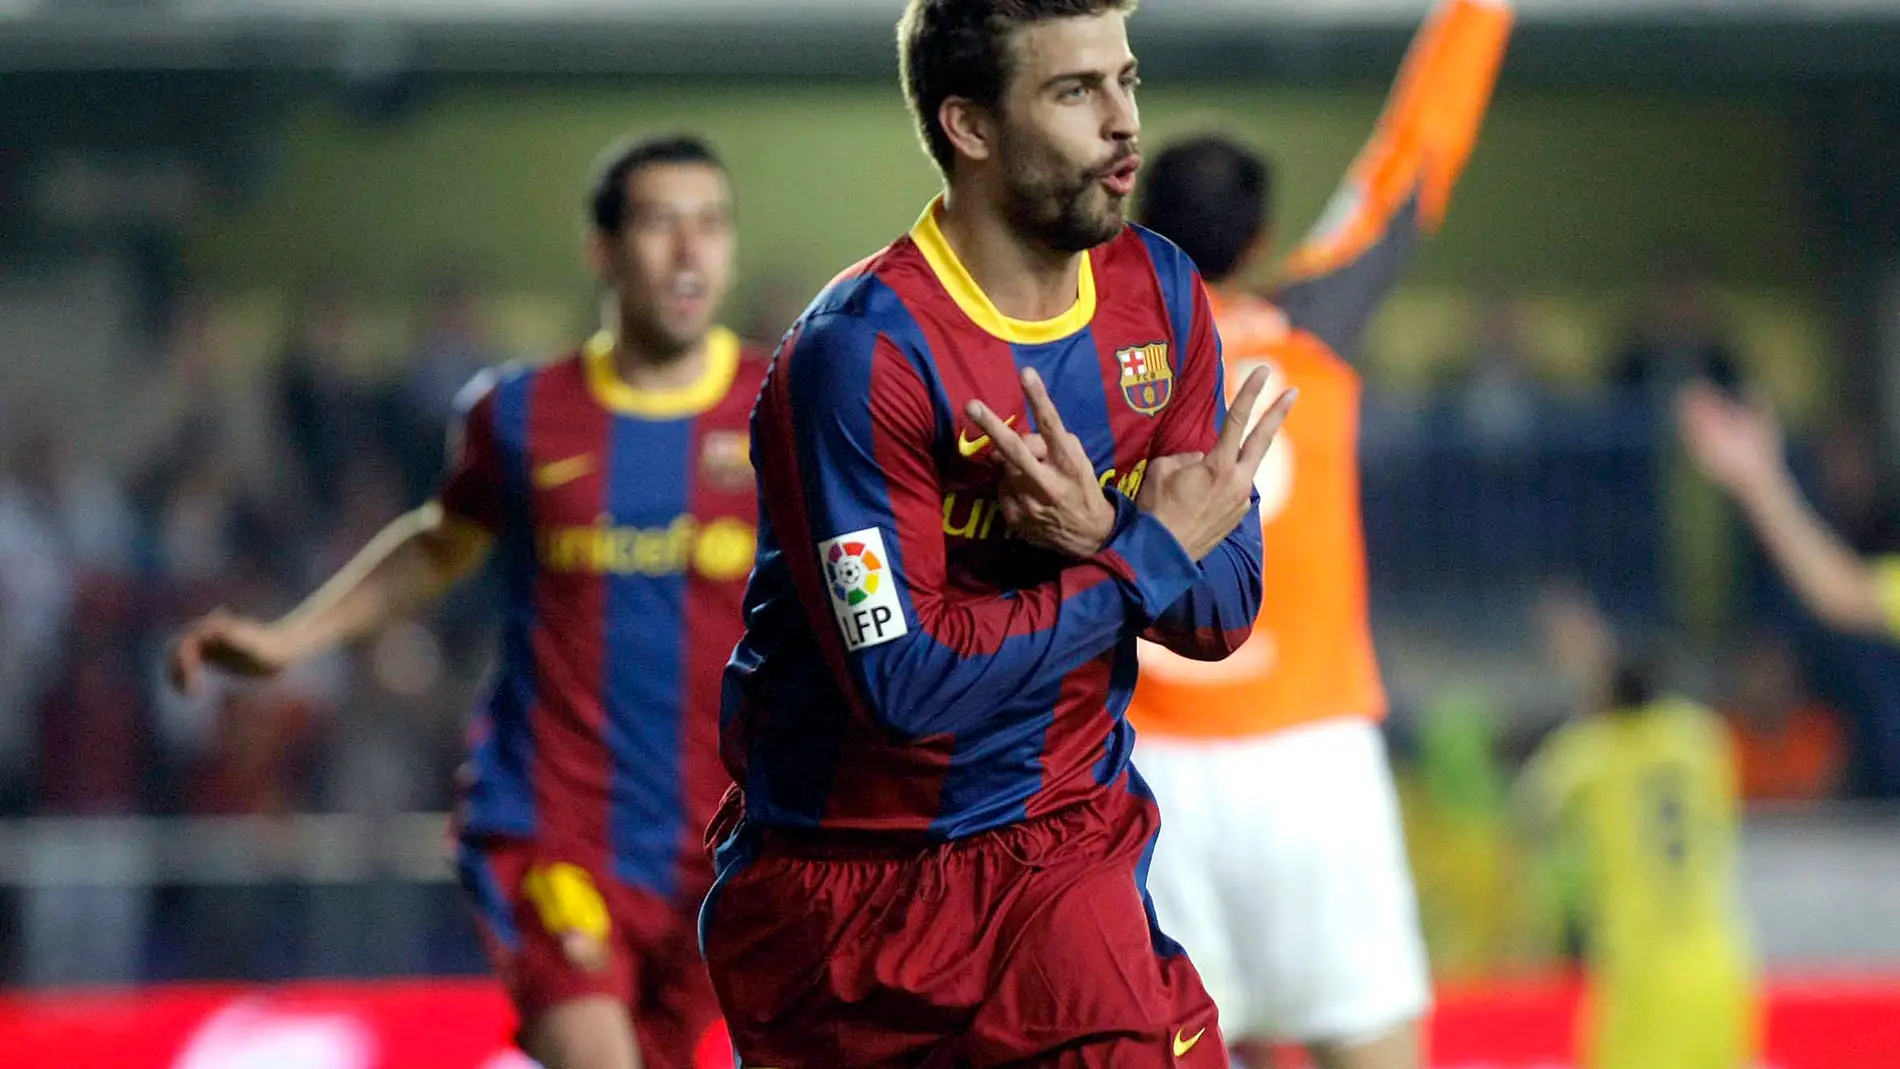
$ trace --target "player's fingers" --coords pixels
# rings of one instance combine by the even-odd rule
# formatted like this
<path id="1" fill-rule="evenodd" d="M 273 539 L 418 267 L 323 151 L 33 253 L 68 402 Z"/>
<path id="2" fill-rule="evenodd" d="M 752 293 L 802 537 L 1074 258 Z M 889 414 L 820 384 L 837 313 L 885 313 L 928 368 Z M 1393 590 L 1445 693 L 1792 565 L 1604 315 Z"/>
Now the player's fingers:
<path id="1" fill-rule="evenodd" d="M 1247 480 L 1251 482 L 1279 430 L 1299 395 L 1298 388 L 1289 388 L 1280 394 L 1248 435 L 1237 461 L 1238 467 L 1245 472 Z"/>
<path id="2" fill-rule="evenodd" d="M 1058 438 L 1067 431 L 1060 414 L 1047 390 L 1039 373 L 1033 368 L 1023 369 L 1020 377 L 1025 396 L 1036 421 L 1038 431 L 1052 438 Z"/>
<path id="3" fill-rule="evenodd" d="M 1270 370 L 1264 366 L 1255 368 L 1249 375 L 1228 411 L 1226 423 L 1218 440 L 1212 456 L 1221 463 L 1234 462 L 1238 458 L 1259 399 L 1270 378 Z"/>
<path id="4" fill-rule="evenodd" d="M 186 633 L 175 645 L 168 665 L 170 681 L 175 691 L 185 694 L 195 693 L 202 664 L 202 651 L 196 634 Z"/>
<path id="5" fill-rule="evenodd" d="M 1006 463 L 1041 488 L 1044 484 L 1043 467 L 1020 436 L 981 401 L 972 400 L 966 408 L 966 413 L 991 440 L 993 446 Z"/>
<path id="6" fill-rule="evenodd" d="M 1030 452 L 1038 461 L 1047 462 L 1050 456 L 1050 447 L 1047 439 L 1041 433 L 1032 433 L 1022 437 Z"/>

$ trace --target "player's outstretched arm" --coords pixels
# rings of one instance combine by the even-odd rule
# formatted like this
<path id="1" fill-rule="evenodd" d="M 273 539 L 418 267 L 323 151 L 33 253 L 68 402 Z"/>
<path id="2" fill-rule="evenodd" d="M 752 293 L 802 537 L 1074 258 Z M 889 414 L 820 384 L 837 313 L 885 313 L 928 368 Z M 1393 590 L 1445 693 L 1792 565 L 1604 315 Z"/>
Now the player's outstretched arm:
<path id="1" fill-rule="evenodd" d="M 839 313 L 815 316 L 787 338 L 763 393 L 754 429 L 765 501 L 812 625 L 821 635 L 840 685 L 894 731 L 914 735 L 961 729 L 1033 695 L 1051 693 L 1071 671 L 1112 648 L 1125 635 L 1145 625 L 1199 578 L 1200 570 L 1167 529 L 1120 494 L 1107 499 L 1114 516 L 1100 547 L 1041 584 L 1001 594 L 969 590 L 948 579 L 944 494 L 937 467 L 939 426 L 930 391 L 908 353 L 862 318 Z"/>
<path id="2" fill-rule="evenodd" d="M 1769 410 L 1736 402 L 1710 384 L 1696 383 L 1684 388 L 1678 399 L 1678 426 L 1689 455 L 1709 477 L 1733 495 L 1782 574 L 1809 609 L 1833 628 L 1865 634 L 1891 633 L 1880 571 L 1863 561 L 1824 524 L 1805 501 L 1785 463 L 1779 426 Z"/>
<path id="3" fill-rule="evenodd" d="M 1289 256 L 1274 298 L 1296 326 L 1316 334 L 1345 359 L 1356 359 L 1359 339 L 1425 235 L 1436 231 L 1444 219 L 1454 188 L 1474 148 L 1493 93 L 1515 17 L 1509 0 L 1443 0 L 1417 33 L 1372 136 L 1353 163 L 1314 230 Z"/>
<path id="4" fill-rule="evenodd" d="M 204 666 L 211 665 L 240 675 L 267 676 L 316 653 L 363 637 L 431 602 L 482 561 L 491 539 L 484 529 L 451 516 L 433 502 L 400 517 L 378 534 L 342 569 L 289 614 L 271 623 L 217 610 L 187 626 L 173 649 L 169 667 L 173 684 L 186 692 L 194 688 Z"/>

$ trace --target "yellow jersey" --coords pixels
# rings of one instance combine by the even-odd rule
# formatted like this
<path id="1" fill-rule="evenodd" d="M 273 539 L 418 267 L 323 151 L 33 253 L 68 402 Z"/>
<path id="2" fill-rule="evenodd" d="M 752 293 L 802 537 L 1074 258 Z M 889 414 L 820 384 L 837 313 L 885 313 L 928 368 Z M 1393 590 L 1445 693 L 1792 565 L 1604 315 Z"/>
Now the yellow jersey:
<path id="1" fill-rule="evenodd" d="M 1878 592 L 1888 634 L 1900 639 L 1900 555 L 1888 555 L 1874 559 L 1873 569 L 1878 587 Z"/>
<path id="2" fill-rule="evenodd" d="M 1590 716 L 1562 727 L 1541 748 L 1526 771 L 1525 787 L 1536 806 L 1577 838 L 1586 874 L 1591 984 L 1582 1024 L 1583 1064 L 1594 1069 L 1653 1069 L 1665 1065 L 1697 1069 L 1738 1069 L 1749 1064 L 1757 1045 L 1753 965 L 1737 896 L 1736 857 L 1740 811 L 1734 758 L 1725 725 L 1713 713 L 1685 700 L 1668 699 L 1633 712 Z"/>
<path id="3" fill-rule="evenodd" d="M 1739 939 L 1742 926 L 1736 894 L 1736 849 L 1739 821 L 1738 789 L 1732 745 L 1725 725 L 1715 714 L 1685 700 L 1665 699 L 1636 712 L 1593 715 L 1560 727 L 1538 752 L 1525 774 L 1537 805 L 1577 836 L 1587 873 L 1593 962 L 1602 969 L 1639 968 L 1680 946 Z"/>

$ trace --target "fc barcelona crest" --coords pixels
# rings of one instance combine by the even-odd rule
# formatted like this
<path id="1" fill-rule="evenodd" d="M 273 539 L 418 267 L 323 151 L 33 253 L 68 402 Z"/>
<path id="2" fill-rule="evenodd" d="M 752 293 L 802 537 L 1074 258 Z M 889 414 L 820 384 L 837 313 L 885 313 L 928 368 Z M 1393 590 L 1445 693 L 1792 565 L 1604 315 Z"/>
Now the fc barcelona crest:
<path id="1" fill-rule="evenodd" d="M 1152 416 L 1165 407 L 1171 398 L 1173 376 L 1168 357 L 1168 346 L 1165 342 L 1120 349 L 1115 355 L 1121 371 L 1120 384 L 1127 402 L 1133 409 L 1145 415 Z"/>
<path id="2" fill-rule="evenodd" d="M 749 454 L 750 445 L 748 433 L 741 431 L 711 430 L 706 433 L 703 441 L 700 462 L 701 477 L 710 485 L 720 491 L 734 492 L 752 489 L 754 481 L 754 473 Z"/>

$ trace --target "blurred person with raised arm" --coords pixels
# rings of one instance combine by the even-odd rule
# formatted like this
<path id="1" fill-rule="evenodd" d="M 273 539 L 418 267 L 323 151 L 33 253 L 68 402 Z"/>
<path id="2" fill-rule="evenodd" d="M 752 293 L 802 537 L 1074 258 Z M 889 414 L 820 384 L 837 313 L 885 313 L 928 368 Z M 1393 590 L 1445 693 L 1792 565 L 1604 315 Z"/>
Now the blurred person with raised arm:
<path id="1" fill-rule="evenodd" d="M 1766 405 L 1739 400 L 1731 393 L 1704 381 L 1685 386 L 1676 400 L 1680 434 L 1694 463 L 1711 479 L 1733 496 L 1776 566 L 1802 602 L 1823 622 L 1839 631 L 1900 641 L 1900 554 L 1863 558 L 1823 522 L 1804 498 L 1785 459 L 1780 422 Z"/>
<path id="2" fill-rule="evenodd" d="M 1144 643 L 1140 677 L 1128 715 L 1141 732 L 1137 755 L 1171 821 L 1150 873 L 1162 925 L 1193 949 L 1241 1061 L 1264 1068 L 1279 1044 L 1303 1044 L 1324 1069 L 1406 1069 L 1423 1064 L 1418 1022 L 1430 1004 L 1429 976 L 1392 776 L 1379 727 L 1387 705 L 1372 644 L 1359 484 L 1360 340 L 1424 236 L 1438 230 L 1486 113 L 1512 26 L 1512 10 L 1499 0 L 1445 0 L 1420 30 L 1371 139 L 1355 160 L 1316 230 L 1297 246 L 1268 297 L 1248 292 L 1247 279 L 1267 260 L 1274 235 L 1270 164 L 1227 138 L 1203 137 L 1174 144 L 1155 159 L 1138 217 L 1190 253 L 1207 278 L 1230 385 L 1261 369 L 1303 397 L 1260 471 L 1259 494 L 1269 589 L 1249 640 L 1228 660 L 1208 664 Z"/>

